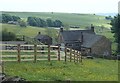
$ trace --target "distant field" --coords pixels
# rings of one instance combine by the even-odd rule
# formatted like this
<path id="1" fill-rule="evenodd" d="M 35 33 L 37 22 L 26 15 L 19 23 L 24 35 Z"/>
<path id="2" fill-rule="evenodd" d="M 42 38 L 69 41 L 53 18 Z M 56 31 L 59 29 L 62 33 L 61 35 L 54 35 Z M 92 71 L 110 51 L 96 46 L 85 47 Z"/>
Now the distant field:
<path id="1" fill-rule="evenodd" d="M 41 28 L 29 26 L 25 27 L 21 27 L 17 25 L 7 24 L 2 24 L 2 28 L 3 30 L 7 30 L 7 31 L 15 33 L 17 35 L 24 35 L 30 37 L 34 37 L 39 33 L 37 32 L 42 32 L 40 33 L 45 34 L 45 28 Z M 1 25 L 1 24 L 0 23 L 0 25 Z"/>
<path id="2" fill-rule="evenodd" d="M 30 81 L 58 81 L 63 80 L 80 81 L 117 81 L 118 79 L 118 61 L 111 60 L 99 59 L 87 60 L 89 59 L 83 59 L 83 64 L 79 63 L 69 62 L 69 60 L 66 64 L 64 61 L 57 62 L 59 61 L 51 61 L 50 63 L 47 61 L 38 61 L 37 63 L 29 62 L 20 62 L 22 63 L 14 62 L 5 62 L 5 73 L 9 75 L 15 76 L 19 76 L 26 79 Z"/>
<path id="3" fill-rule="evenodd" d="M 105 20 L 105 18 L 106 17 L 97 15 L 89 14 L 82 14 L 68 13 L 58 13 L 52 12 L 54 13 L 50 12 L 2 12 L 5 13 L 12 15 L 20 16 L 20 17 L 25 19 L 30 16 L 35 17 L 39 17 L 45 19 L 50 18 L 54 20 L 57 19 L 61 20 L 65 26 L 81 26 L 79 27 L 83 28 L 87 26 L 90 26 L 90 24 L 93 24 L 97 26 L 101 26 L 102 25 L 109 28 L 111 26 L 108 24 L 107 23 L 111 22 L 107 20 Z"/>

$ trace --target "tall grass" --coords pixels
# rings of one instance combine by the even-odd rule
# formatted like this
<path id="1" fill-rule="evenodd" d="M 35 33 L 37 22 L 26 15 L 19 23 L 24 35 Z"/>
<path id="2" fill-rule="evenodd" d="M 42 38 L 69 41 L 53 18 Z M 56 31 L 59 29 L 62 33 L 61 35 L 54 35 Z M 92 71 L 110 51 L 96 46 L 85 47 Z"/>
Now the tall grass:
<path id="1" fill-rule="evenodd" d="M 91 60 L 85 59 L 84 58 L 83 63 L 79 63 L 69 62 L 67 60 L 66 64 L 64 61 L 50 61 L 52 62 L 44 61 L 37 61 L 37 63 L 29 62 L 23 62 L 19 63 L 15 62 L 5 62 L 5 70 L 6 74 L 12 75 L 15 76 L 19 76 L 24 78 L 30 81 L 43 81 L 47 80 L 47 81 L 64 80 L 81 81 L 117 81 L 118 79 L 118 65 L 117 61 L 112 60 L 96 59 Z"/>

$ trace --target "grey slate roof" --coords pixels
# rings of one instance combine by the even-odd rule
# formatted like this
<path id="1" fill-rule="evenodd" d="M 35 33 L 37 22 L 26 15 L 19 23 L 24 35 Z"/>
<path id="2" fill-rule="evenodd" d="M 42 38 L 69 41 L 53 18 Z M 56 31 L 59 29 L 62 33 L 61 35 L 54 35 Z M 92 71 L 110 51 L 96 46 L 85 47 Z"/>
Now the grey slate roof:
<path id="1" fill-rule="evenodd" d="M 76 40 L 81 40 L 81 32 L 86 33 L 96 34 L 90 30 L 71 30 L 69 31 L 65 31 L 61 32 L 64 39 L 65 41 L 69 40 L 67 41 L 73 40 L 71 41 Z"/>
<path id="2" fill-rule="evenodd" d="M 104 36 L 98 35 L 96 35 L 95 32 L 90 31 L 92 30 L 71 30 L 69 31 L 64 31 L 60 33 L 62 34 L 64 41 L 64 43 L 70 43 L 74 42 L 81 41 L 81 31 L 83 35 L 83 42 L 82 46 L 85 47 L 89 48 Z"/>
<path id="3" fill-rule="evenodd" d="M 40 39 L 51 38 L 47 35 L 44 35 L 38 34 L 39 35 L 35 36 L 36 39 Z"/>
<path id="4" fill-rule="evenodd" d="M 91 45 L 93 45 L 103 37 L 104 36 L 94 34 L 84 33 L 83 34 L 83 42 L 82 46 L 85 47 L 89 48 L 93 46 Z"/>

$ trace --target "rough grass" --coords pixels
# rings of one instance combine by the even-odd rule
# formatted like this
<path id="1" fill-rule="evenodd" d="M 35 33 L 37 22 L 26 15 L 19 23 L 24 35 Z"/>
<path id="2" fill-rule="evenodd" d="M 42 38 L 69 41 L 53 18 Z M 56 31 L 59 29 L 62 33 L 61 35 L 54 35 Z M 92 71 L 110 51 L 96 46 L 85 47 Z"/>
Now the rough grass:
<path id="1" fill-rule="evenodd" d="M 10 75 L 23 77 L 24 78 L 30 81 L 43 81 L 47 80 L 47 81 L 64 80 L 81 81 L 117 81 L 118 79 L 118 62 L 113 60 L 97 59 L 90 60 L 86 59 L 84 59 L 82 64 L 80 63 L 69 62 L 65 63 L 64 61 L 57 62 L 59 61 L 50 61 L 52 62 L 44 61 L 38 61 L 37 63 L 29 62 L 23 62 L 19 63 L 15 62 L 5 62 L 5 73 Z"/>

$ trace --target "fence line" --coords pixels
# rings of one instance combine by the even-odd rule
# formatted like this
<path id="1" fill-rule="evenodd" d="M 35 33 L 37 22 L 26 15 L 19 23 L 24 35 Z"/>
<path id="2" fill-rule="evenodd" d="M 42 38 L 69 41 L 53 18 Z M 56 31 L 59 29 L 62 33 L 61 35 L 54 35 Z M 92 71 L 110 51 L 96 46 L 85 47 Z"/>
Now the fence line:
<path id="1" fill-rule="evenodd" d="M 33 60 L 33 62 L 37 62 L 38 59 L 39 61 L 41 56 L 46 56 L 45 53 L 47 53 L 47 58 L 49 62 L 54 58 L 50 58 L 53 57 L 52 54 L 52 53 L 54 54 L 55 52 L 55 56 L 58 61 L 63 60 L 66 62 L 67 61 L 82 62 L 82 59 L 81 52 L 70 48 L 65 47 L 64 50 L 64 54 L 65 54 L 64 56 L 61 54 L 61 50 L 59 49 L 61 49 L 60 45 L 56 46 L 48 45 L 36 45 L 38 44 L 30 45 L 23 45 L 19 44 L 17 45 L 9 44 L 5 44 L 0 46 L 7 46 L 5 47 L 10 46 L 16 47 L 11 50 L 6 50 L 8 49 L 4 50 L 0 50 L 4 53 L 11 52 L 12 54 L 12 52 L 16 53 L 17 56 L 15 57 L 15 56 L 13 53 L 12 55 L 8 54 L 3 55 L 3 58 L 11 58 L 9 57 L 13 58 L 12 57 L 17 58 L 16 62 L 17 60 L 20 64 L 20 62 L 24 60 L 21 60 L 23 59 L 25 60 L 23 61 L 31 60 L 29 61 Z M 5 61 L 16 61 L 14 60 L 2 60 Z M 31 59 L 26 59 L 26 60 L 23 58 L 33 58 Z M 31 54 L 26 54 L 26 52 L 29 53 Z M 39 57 L 38 55 L 39 52 Z M 64 58 L 62 59 L 63 56 Z"/>
<path id="2" fill-rule="evenodd" d="M 75 63 L 77 61 L 78 62 L 82 62 L 82 57 L 81 52 L 70 48 L 65 47 L 65 63 L 67 60 L 67 55 L 68 57 L 68 61 L 69 59 L 71 63 L 72 59 Z"/>

